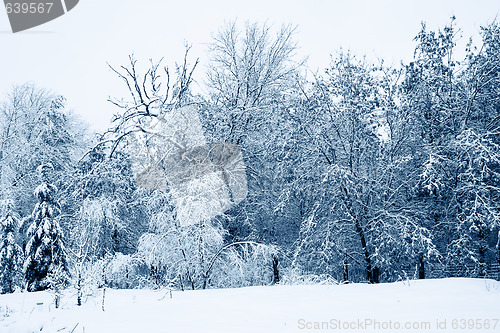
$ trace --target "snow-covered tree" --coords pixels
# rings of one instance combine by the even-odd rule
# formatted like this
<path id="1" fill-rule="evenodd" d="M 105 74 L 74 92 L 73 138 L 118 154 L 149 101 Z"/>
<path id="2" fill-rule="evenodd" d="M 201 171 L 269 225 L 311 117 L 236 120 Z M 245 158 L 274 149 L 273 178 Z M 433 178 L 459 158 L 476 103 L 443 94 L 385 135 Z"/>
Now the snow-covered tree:
<path id="1" fill-rule="evenodd" d="M 52 286 L 48 278 L 50 274 L 58 274 L 58 280 L 65 280 L 67 272 L 67 263 L 63 240 L 63 234 L 59 222 L 58 217 L 60 213 L 60 207 L 56 200 L 57 187 L 47 182 L 52 166 L 49 164 L 42 165 L 38 169 L 42 183 L 35 189 L 34 194 L 38 201 L 31 215 L 31 224 L 28 230 L 28 240 L 25 251 L 26 255 L 26 260 L 24 264 L 25 276 L 29 291 L 37 291 L 44 290 Z"/>
<path id="2" fill-rule="evenodd" d="M 143 234 L 139 241 L 139 254 L 150 268 L 154 279 L 165 282 L 176 279 L 180 288 L 198 289 L 202 286 L 203 275 L 209 257 L 215 253 L 223 244 L 225 232 L 216 221 L 204 221 L 195 225 L 181 226 L 176 217 L 175 209 L 172 204 L 169 193 L 163 190 L 157 190 L 151 196 L 147 205 L 150 218 L 150 225 L 149 232 Z"/>
<path id="3" fill-rule="evenodd" d="M 247 165 L 248 193 L 245 200 L 224 215 L 223 225 L 229 232 L 228 237 L 229 241 L 254 240 L 283 244 L 292 242 L 298 228 L 296 223 L 276 212 L 278 198 L 281 194 L 283 182 L 283 174 L 275 171 L 282 166 L 276 163 L 289 137 L 289 130 L 293 128 L 283 118 L 285 106 L 291 104 L 289 96 L 297 95 L 298 88 L 296 82 L 302 71 L 304 62 L 296 56 L 298 46 L 295 40 L 295 28 L 290 25 L 276 27 L 256 22 L 246 22 L 241 25 L 236 22 L 231 22 L 221 27 L 213 36 L 209 48 L 210 61 L 207 76 L 210 99 L 201 108 L 200 112 L 207 137 L 210 141 L 228 142 L 239 146 L 243 154 L 243 162 Z M 295 152 L 300 150 L 294 147 Z"/>
<path id="4" fill-rule="evenodd" d="M 243 32 L 238 28 L 236 20 L 225 25 L 214 35 L 210 44 L 210 59 L 211 63 L 208 72 L 208 84 L 212 91 L 213 98 L 219 103 L 232 112 L 231 116 L 237 116 L 237 110 L 241 111 L 268 104 L 289 87 L 289 81 L 293 81 L 295 74 L 302 63 L 294 61 L 294 57 L 298 47 L 293 38 L 296 29 L 289 25 L 284 25 L 275 33 L 268 24 L 261 25 L 255 22 L 246 22 Z M 235 128 L 236 131 L 240 131 L 244 128 Z M 242 114 L 238 116 L 248 117 Z"/>
<path id="5" fill-rule="evenodd" d="M 17 243 L 17 234 L 19 227 L 19 220 L 13 209 L 12 201 L 7 200 L 6 204 L 1 206 L 6 206 L 2 215 L 2 219 L 0 222 L 0 293 L 10 293 L 14 292 L 16 288 L 22 288 L 24 280 L 22 268 L 23 267 L 24 257 L 22 249 Z"/>
<path id="6" fill-rule="evenodd" d="M 19 215 L 28 216 L 36 202 L 32 195 L 32 191 L 39 183 L 35 169 L 42 163 L 50 163 L 54 166 L 51 182 L 61 189 L 65 186 L 68 176 L 72 174 L 71 163 L 76 156 L 80 157 L 86 142 L 83 135 L 81 121 L 75 116 L 66 110 L 64 97 L 38 87 L 30 82 L 22 85 L 14 87 L 4 102 L 0 104 L 0 183 L 3 190 L 8 192 L 10 197 L 16 202 L 24 202 L 18 207 Z M 27 226 L 20 226 L 24 232 Z"/>
<path id="7" fill-rule="evenodd" d="M 136 194 L 137 187 L 134 180 L 128 155 L 120 151 L 114 153 L 112 157 L 108 157 L 109 151 L 100 145 L 86 154 L 78 164 L 71 183 L 66 189 L 66 193 L 74 200 L 73 211 L 68 221 L 76 230 L 81 230 L 81 234 L 87 237 L 83 244 L 78 234 L 71 233 L 66 244 L 72 248 L 77 249 L 80 245 L 88 243 L 89 248 L 88 257 L 95 259 L 103 258 L 107 254 L 118 252 L 129 254 L 135 252 L 138 238 L 146 230 L 147 224 L 146 216 L 142 213 L 139 198 Z"/>
<path id="8" fill-rule="evenodd" d="M 450 248 L 451 259 L 461 265 L 468 264 L 480 276 L 486 276 L 486 265 L 489 257 L 488 252 L 494 247 L 489 240 L 491 233 L 500 226 L 500 212 L 497 205 L 500 194 L 500 187 L 498 183 L 500 176 L 500 150 L 498 145 L 493 142 L 493 137 L 491 133 L 481 135 L 472 130 L 467 130 L 457 138 L 457 151 L 460 152 L 459 161 L 461 161 L 458 176 L 458 185 L 455 191 L 457 201 L 459 205 L 459 212 L 457 216 L 457 222 L 456 238 L 452 242 Z"/>
<path id="9" fill-rule="evenodd" d="M 133 55 L 129 55 L 129 64 L 118 68 L 110 67 L 118 77 L 126 85 L 129 95 L 125 98 L 109 98 L 110 102 L 120 109 L 114 116 L 110 127 L 104 134 L 103 139 L 96 146 L 112 143 L 110 154 L 112 156 L 118 147 L 136 133 L 140 133 L 149 129 L 143 127 L 155 119 L 163 116 L 174 108 L 185 105 L 192 101 L 191 85 L 194 79 L 193 74 L 198 63 L 197 59 L 192 67 L 188 62 L 188 56 L 190 48 L 187 44 L 182 65 L 177 65 L 173 76 L 168 68 L 162 65 L 162 59 L 157 62 L 150 61 L 150 65 L 141 73 L 141 67 Z"/>
<path id="10" fill-rule="evenodd" d="M 419 179 L 415 185 L 416 195 L 414 202 L 419 202 L 426 219 L 426 225 L 432 233 L 438 248 L 445 254 L 444 261 L 455 274 L 470 276 L 485 276 L 487 266 L 495 256 L 491 255 L 498 226 L 498 210 L 493 203 L 498 200 L 498 77 L 498 53 L 500 49 L 497 23 L 482 28 L 482 46 L 478 51 L 470 41 L 467 47 L 467 55 L 463 61 L 457 61 L 454 55 L 456 44 L 456 30 L 453 16 L 451 24 L 436 32 L 427 30 L 425 24 L 415 39 L 417 43 L 415 58 L 405 69 L 405 77 L 401 89 L 400 97 L 403 105 L 413 112 L 411 132 L 414 147 L 418 147 L 413 154 L 414 167 Z"/>

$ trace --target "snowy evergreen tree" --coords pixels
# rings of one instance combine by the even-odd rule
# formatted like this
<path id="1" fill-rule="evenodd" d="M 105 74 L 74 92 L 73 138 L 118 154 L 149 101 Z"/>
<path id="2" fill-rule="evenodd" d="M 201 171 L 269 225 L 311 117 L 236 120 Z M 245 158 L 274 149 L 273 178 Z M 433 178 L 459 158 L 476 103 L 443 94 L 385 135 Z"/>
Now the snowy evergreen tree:
<path id="1" fill-rule="evenodd" d="M 25 275 L 28 285 L 29 291 L 38 291 L 48 289 L 51 285 L 48 276 L 58 272 L 65 277 L 67 273 L 67 266 L 65 252 L 62 238 L 63 236 L 62 231 L 59 225 L 58 216 L 60 212 L 59 204 L 55 201 L 55 196 L 57 189 L 54 185 L 47 183 L 48 171 L 52 169 L 51 164 L 41 165 L 38 169 L 43 183 L 35 189 L 34 194 L 38 201 L 32 213 L 31 218 L 32 223 L 28 229 L 28 242 L 26 248 L 26 260 L 24 265 Z M 58 277 L 58 280 L 65 279 Z"/>
<path id="2" fill-rule="evenodd" d="M 19 225 L 19 219 L 13 211 L 12 202 L 8 201 L 5 206 L 7 206 L 0 222 L 0 293 L 11 293 L 15 291 L 16 287 L 22 288 L 23 284 L 22 268 L 23 262 L 23 253 L 22 249 L 16 242 Z"/>

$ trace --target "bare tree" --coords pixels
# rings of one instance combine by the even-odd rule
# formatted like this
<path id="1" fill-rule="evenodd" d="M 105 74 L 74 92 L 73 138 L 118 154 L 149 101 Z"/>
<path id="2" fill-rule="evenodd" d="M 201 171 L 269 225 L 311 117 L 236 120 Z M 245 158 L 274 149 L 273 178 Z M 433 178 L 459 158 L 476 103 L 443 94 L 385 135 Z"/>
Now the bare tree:
<path id="1" fill-rule="evenodd" d="M 208 84 L 213 90 L 213 95 L 216 100 L 229 108 L 250 108 L 266 103 L 276 97 L 276 93 L 288 85 L 288 81 L 293 78 L 299 68 L 304 62 L 298 62 L 294 60 L 298 45 L 292 40 L 297 28 L 289 25 L 283 25 L 273 37 L 271 27 L 266 24 L 260 26 L 256 23 L 246 23 L 243 33 L 237 28 L 236 22 L 232 22 L 223 27 L 217 34 L 213 36 L 213 40 L 209 47 L 211 62 L 208 71 Z"/>
<path id="2" fill-rule="evenodd" d="M 107 64 L 110 68 L 126 86 L 129 94 L 128 98 L 111 98 L 107 100 L 121 110 L 113 116 L 111 126 L 104 134 L 96 147 L 105 144 L 111 144 L 110 156 L 112 156 L 121 142 L 131 134 L 146 131 L 144 125 L 149 123 L 152 119 L 160 117 L 176 107 L 190 103 L 190 86 L 193 81 L 193 74 L 198 64 L 198 58 L 192 66 L 188 62 L 190 46 L 186 46 L 183 62 L 175 65 L 174 76 L 168 67 L 163 65 L 163 58 L 156 62 L 150 59 L 150 63 L 145 72 L 141 73 L 138 62 L 133 55 L 129 55 L 129 64 L 117 67 Z"/>

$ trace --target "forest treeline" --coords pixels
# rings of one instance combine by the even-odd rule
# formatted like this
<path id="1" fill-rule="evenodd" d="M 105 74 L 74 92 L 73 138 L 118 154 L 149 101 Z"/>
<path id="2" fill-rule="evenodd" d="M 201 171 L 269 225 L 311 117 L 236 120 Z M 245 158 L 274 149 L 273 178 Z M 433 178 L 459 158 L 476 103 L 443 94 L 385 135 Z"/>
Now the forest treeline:
<path id="1" fill-rule="evenodd" d="M 188 53 L 177 65 L 168 67 L 163 61 L 140 61 L 131 56 L 125 65 L 110 65 L 110 72 L 117 77 L 116 84 L 127 88 L 128 95 L 110 99 L 117 109 L 107 132 L 95 134 L 77 117 L 66 110 L 64 98 L 31 83 L 14 87 L 0 105 L 0 186 L 1 190 L 0 286 L 2 294 L 24 289 L 33 290 L 77 288 L 79 301 L 92 288 L 170 287 L 178 290 L 324 281 L 381 282 L 419 278 L 455 276 L 486 277 L 500 262 L 500 26 L 496 21 L 481 28 L 479 41 L 469 42 L 462 58 L 456 56 L 457 29 L 454 18 L 444 28 L 431 32 L 424 23 L 416 36 L 413 61 L 390 67 L 381 60 L 374 63 L 350 52 L 338 51 L 324 71 L 310 74 L 305 60 L 298 59 L 294 26 L 283 26 L 278 29 L 255 23 L 225 25 L 214 35 L 206 55 L 206 73 Z M 199 115 L 207 142 L 224 142 L 238 146 L 242 153 L 248 190 L 245 199 L 224 213 L 192 225 L 180 225 L 168 180 L 163 188 L 149 189 L 137 185 L 133 166 L 138 135 L 148 135 L 147 125 L 184 106 L 194 107 Z M 207 93 L 199 94 L 192 89 L 194 80 Z"/>

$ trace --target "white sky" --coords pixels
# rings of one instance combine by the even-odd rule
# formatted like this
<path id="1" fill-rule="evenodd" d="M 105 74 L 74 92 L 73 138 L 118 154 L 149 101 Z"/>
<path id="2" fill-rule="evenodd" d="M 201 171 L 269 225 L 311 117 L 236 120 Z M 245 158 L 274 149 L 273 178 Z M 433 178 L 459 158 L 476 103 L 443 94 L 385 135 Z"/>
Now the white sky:
<path id="1" fill-rule="evenodd" d="M 477 41 L 479 27 L 494 20 L 500 9 L 500 2 L 496 0 L 355 0 L 290 0 L 280 1 L 266 0 L 238 1 L 234 0 L 200 1 L 122 0 L 80 0 L 79 4 L 67 14 L 53 21 L 25 32 L 12 35 L 5 10 L 0 7 L 0 99 L 4 97 L 13 85 L 31 81 L 66 97 L 70 107 L 83 116 L 95 129 L 102 130 L 107 128 L 112 114 L 118 110 L 105 100 L 110 95 L 116 97 L 124 96 L 121 83 L 107 67 L 106 62 L 116 65 L 126 64 L 128 54 L 134 52 L 138 60 L 158 59 L 163 56 L 169 66 L 182 59 L 185 41 L 192 44 L 192 59 L 199 57 L 201 61 L 197 77 L 201 83 L 206 60 L 206 43 L 210 41 L 210 36 L 226 21 L 236 19 L 241 23 L 247 20 L 267 21 L 277 26 L 283 23 L 291 23 L 298 26 L 297 40 L 301 49 L 301 56 L 309 56 L 309 66 L 314 70 L 328 66 L 330 54 L 341 48 L 351 50 L 356 54 L 382 58 L 387 62 L 396 64 L 411 59 L 415 45 L 412 40 L 419 30 L 421 21 L 425 21 L 432 30 L 448 24 L 450 15 L 456 15 L 458 27 L 462 29 L 464 39 L 459 47 L 463 48 L 469 36 L 474 36 Z"/>

